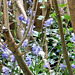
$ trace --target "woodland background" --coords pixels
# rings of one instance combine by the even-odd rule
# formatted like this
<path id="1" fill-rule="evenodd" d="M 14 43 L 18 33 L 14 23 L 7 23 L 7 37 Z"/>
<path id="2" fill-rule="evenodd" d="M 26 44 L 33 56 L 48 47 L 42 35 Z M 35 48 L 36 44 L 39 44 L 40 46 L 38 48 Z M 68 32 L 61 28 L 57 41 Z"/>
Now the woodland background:
<path id="1" fill-rule="evenodd" d="M 0 75 L 74 75 L 75 73 L 75 1 L 73 0 L 0 0 Z"/>

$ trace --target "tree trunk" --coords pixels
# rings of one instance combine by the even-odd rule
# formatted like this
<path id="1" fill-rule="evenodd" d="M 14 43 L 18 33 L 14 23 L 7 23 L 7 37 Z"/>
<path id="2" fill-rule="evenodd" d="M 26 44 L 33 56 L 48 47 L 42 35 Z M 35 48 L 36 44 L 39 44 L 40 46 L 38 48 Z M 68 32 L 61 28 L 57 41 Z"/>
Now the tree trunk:
<path id="1" fill-rule="evenodd" d="M 70 13 L 72 24 L 73 30 L 75 34 L 75 0 L 66 0 L 68 1 L 68 5 L 69 7 Z"/>

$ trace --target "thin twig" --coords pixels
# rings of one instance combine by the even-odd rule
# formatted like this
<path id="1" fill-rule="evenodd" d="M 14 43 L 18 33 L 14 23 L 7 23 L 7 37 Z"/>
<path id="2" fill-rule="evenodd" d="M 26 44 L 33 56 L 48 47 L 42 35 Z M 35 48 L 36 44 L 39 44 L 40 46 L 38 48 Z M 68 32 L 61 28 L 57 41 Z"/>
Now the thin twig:
<path id="1" fill-rule="evenodd" d="M 56 44 L 50 51 L 48 54 L 49 55 L 56 46 Z"/>
<path id="2" fill-rule="evenodd" d="M 31 26 L 31 25 L 33 14 L 34 9 L 36 0 L 34 0 L 33 3 L 32 11 L 30 21 L 29 26 L 25 34 L 23 39 L 17 46 L 18 49 L 22 44 L 26 38 Z"/>
<path id="3" fill-rule="evenodd" d="M 3 15 L 5 24 L 6 30 L 7 28 L 12 39 L 12 41 L 14 41 L 13 37 L 10 31 L 9 24 L 9 20 L 8 13 L 8 9 L 7 0 L 3 0 L 4 13 Z"/>
<path id="4" fill-rule="evenodd" d="M 37 1 L 35 11 L 35 16 L 34 16 L 32 25 L 30 37 L 32 34 L 32 32 L 33 26 L 35 22 L 36 14 L 38 6 L 38 0 Z"/>
<path id="5" fill-rule="evenodd" d="M 6 29 L 10 30 L 9 29 L 9 22 L 8 15 L 8 11 L 7 0 L 3 0 L 4 13 L 4 20 Z"/>

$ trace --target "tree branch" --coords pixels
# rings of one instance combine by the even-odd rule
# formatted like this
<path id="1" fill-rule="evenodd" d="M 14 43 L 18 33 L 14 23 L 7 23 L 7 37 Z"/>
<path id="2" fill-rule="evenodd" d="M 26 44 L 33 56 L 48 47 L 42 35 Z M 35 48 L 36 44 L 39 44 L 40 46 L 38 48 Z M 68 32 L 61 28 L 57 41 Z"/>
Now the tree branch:
<path id="1" fill-rule="evenodd" d="M 4 12 L 4 20 L 6 29 L 9 29 L 9 22 L 8 15 L 8 11 L 7 0 L 3 0 L 3 5 L 4 9 L 3 14 Z"/>
<path id="2" fill-rule="evenodd" d="M 19 48 L 22 44 L 26 38 L 31 26 L 31 25 L 33 14 L 34 9 L 36 0 L 34 0 L 33 3 L 32 11 L 30 21 L 29 26 L 26 32 L 22 41 L 18 44 L 17 48 Z"/>
<path id="3" fill-rule="evenodd" d="M 24 17 L 27 21 L 27 16 L 22 3 L 20 0 L 16 0 L 16 2 L 20 10 L 24 16 Z"/>
<path id="4" fill-rule="evenodd" d="M 15 56 L 15 60 L 16 59 L 18 64 L 23 71 L 25 75 L 34 75 L 32 73 L 26 64 L 24 59 L 23 59 L 21 54 L 22 54 L 19 49 L 16 49 L 16 45 L 15 42 L 13 42 L 9 32 L 6 28 L 4 31 L 3 29 L 3 34 L 6 40 L 8 47 L 8 49 L 12 51 L 14 56 Z"/>
<path id="5" fill-rule="evenodd" d="M 67 0 L 68 2 L 68 4 L 70 12 L 71 20 L 74 33 L 75 35 L 75 1 L 73 0 Z"/>

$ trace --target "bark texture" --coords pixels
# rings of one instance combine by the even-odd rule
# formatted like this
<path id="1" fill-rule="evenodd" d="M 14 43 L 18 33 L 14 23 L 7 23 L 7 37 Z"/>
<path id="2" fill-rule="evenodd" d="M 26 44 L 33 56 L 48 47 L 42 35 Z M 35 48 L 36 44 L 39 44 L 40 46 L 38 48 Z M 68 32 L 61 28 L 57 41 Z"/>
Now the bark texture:
<path id="1" fill-rule="evenodd" d="M 75 34 L 75 0 L 66 0 L 68 1 L 68 5 L 69 7 L 70 13 L 72 24 L 73 30 Z"/>
<path id="2" fill-rule="evenodd" d="M 16 48 L 16 46 L 15 41 L 13 41 L 11 36 L 8 30 L 6 28 L 4 31 L 3 29 L 3 34 L 6 40 L 7 46 L 8 44 L 8 49 L 12 51 L 16 59 L 18 64 L 23 71 L 25 75 L 34 75 L 32 73 L 26 64 L 22 56 L 20 56 L 21 53 L 19 49 Z"/>

